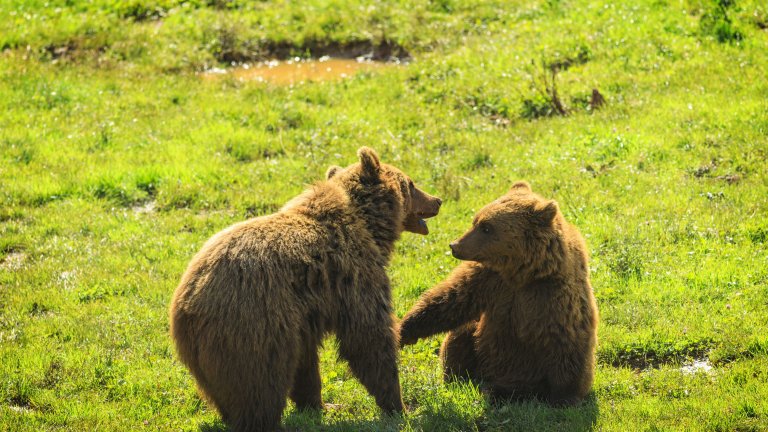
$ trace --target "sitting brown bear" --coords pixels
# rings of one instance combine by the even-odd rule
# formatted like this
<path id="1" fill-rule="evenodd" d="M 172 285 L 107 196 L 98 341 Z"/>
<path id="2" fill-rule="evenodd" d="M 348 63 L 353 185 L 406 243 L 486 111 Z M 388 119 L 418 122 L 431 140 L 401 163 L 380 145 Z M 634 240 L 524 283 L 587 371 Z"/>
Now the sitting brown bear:
<path id="1" fill-rule="evenodd" d="M 470 230 L 450 246 L 455 257 L 464 261 L 446 279 L 425 293 L 402 320 L 400 334 L 402 345 L 414 343 L 420 338 L 450 330 L 442 345 L 440 354 L 446 380 L 458 377 L 478 379 L 492 396 L 503 398 L 540 398 L 554 405 L 570 405 L 580 402 L 590 390 L 593 381 L 598 313 L 589 279 L 585 242 L 576 228 L 566 222 L 555 201 L 548 201 L 532 192 L 527 182 L 517 182 L 508 193 L 480 210 Z"/>
<path id="2" fill-rule="evenodd" d="M 397 364 L 397 334 L 392 313 L 390 283 L 385 271 L 395 243 L 404 230 L 424 234 L 429 232 L 423 219 L 437 215 L 442 201 L 416 188 L 410 178 L 397 168 L 380 162 L 375 152 L 363 146 L 358 152 L 360 162 L 346 168 L 330 167 L 326 181 L 315 184 L 276 213 L 238 223 L 214 235 L 193 258 L 175 292 L 170 309 L 171 334 L 181 361 L 190 369 L 203 396 L 213 404 L 233 431 L 264 431 L 278 428 L 288 394 L 299 408 L 322 408 L 318 348 L 324 336 L 331 331 L 338 336 L 340 355 L 348 361 L 351 369 L 384 411 L 403 411 Z"/>

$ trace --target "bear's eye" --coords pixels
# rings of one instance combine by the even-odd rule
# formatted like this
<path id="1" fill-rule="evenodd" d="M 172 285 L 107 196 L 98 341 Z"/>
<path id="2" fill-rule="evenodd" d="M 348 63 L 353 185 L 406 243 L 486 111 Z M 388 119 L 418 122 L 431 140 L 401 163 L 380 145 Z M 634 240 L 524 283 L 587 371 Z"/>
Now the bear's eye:
<path id="1" fill-rule="evenodd" d="M 489 224 L 485 223 L 481 223 L 479 228 L 483 234 L 490 234 L 492 230 Z"/>

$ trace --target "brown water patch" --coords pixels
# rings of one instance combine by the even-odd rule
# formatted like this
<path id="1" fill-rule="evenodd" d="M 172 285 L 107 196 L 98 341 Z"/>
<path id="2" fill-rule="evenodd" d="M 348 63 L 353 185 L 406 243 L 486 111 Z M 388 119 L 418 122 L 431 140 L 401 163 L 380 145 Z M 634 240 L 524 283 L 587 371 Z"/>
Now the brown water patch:
<path id="1" fill-rule="evenodd" d="M 214 79 L 224 76 L 230 76 L 241 81 L 247 81 L 268 82 L 280 85 L 288 85 L 306 82 L 333 81 L 348 78 L 358 73 L 376 70 L 399 64 L 378 62 L 361 58 L 352 59 L 321 57 L 320 59 L 305 60 L 295 59 L 284 61 L 275 60 L 253 64 L 246 64 L 236 68 L 228 69 L 221 69 L 215 68 L 202 73 L 202 77 L 207 80 Z"/>

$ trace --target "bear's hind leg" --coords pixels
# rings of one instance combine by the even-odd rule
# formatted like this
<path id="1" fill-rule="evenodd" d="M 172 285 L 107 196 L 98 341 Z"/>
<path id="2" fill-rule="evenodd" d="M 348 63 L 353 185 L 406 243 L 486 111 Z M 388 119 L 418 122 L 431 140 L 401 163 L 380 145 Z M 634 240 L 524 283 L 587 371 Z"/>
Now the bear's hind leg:
<path id="1" fill-rule="evenodd" d="M 205 392 L 219 409 L 223 419 L 233 432 L 258 431 L 274 431 L 280 429 L 280 423 L 299 359 L 299 352 L 297 340 L 287 332 L 280 336 L 256 338 L 238 334 L 233 329 L 232 333 L 240 337 L 225 339 L 206 338 L 209 343 L 201 347 L 200 364 L 208 367 L 203 367 L 205 380 L 198 380 Z"/>
<path id="2" fill-rule="evenodd" d="M 478 360 L 475 345 L 475 339 L 474 334 L 477 328 L 477 322 L 471 322 L 449 332 L 446 336 L 442 344 L 440 351 L 440 359 L 443 366 L 444 376 L 444 381 L 449 382 L 462 379 L 472 379 L 479 380 L 480 378 L 478 371 Z"/>
<path id="3" fill-rule="evenodd" d="M 229 425 L 232 431 L 272 431 L 281 430 L 280 425 L 282 414 L 285 409 L 296 363 L 285 357 L 266 363 L 257 357 L 248 362 L 248 369 L 239 369 L 240 374 L 231 374 L 232 381 L 226 390 L 226 402 L 219 405 L 225 408 L 221 411 L 223 420 Z"/>
<path id="4" fill-rule="evenodd" d="M 561 407 L 578 405 L 587 394 L 591 385 L 584 385 L 584 379 L 578 379 L 581 377 L 562 373 L 562 370 L 560 374 L 553 373 L 548 377 L 547 388 L 543 395 L 545 400 L 552 406 Z"/>
<path id="5" fill-rule="evenodd" d="M 260 373 L 251 373 L 247 370 L 233 368 L 219 375 L 228 375 L 229 380 L 221 380 L 216 387 L 207 389 L 206 393 L 215 401 L 223 420 L 233 432 L 248 431 L 271 431 L 280 430 L 280 425 L 282 414 L 286 406 L 292 376 L 290 372 L 274 364 L 266 364 L 258 360 L 247 365 L 250 370 L 262 369 Z"/>

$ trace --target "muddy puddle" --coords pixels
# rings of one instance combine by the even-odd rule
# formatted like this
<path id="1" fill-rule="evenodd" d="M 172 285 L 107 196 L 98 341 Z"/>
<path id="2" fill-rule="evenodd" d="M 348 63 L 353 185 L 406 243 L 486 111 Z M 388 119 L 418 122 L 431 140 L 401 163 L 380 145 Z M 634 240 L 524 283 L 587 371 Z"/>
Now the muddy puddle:
<path id="1" fill-rule="evenodd" d="M 318 59 L 296 59 L 280 61 L 276 60 L 253 64 L 246 64 L 238 67 L 225 69 L 215 68 L 206 71 L 201 74 L 203 79 L 210 80 L 218 79 L 222 77 L 232 77 L 241 81 L 267 82 L 279 85 L 287 85 L 310 82 L 341 80 L 352 76 L 358 73 L 395 67 L 401 63 L 375 61 L 363 58 L 353 59 L 322 57 Z"/>

